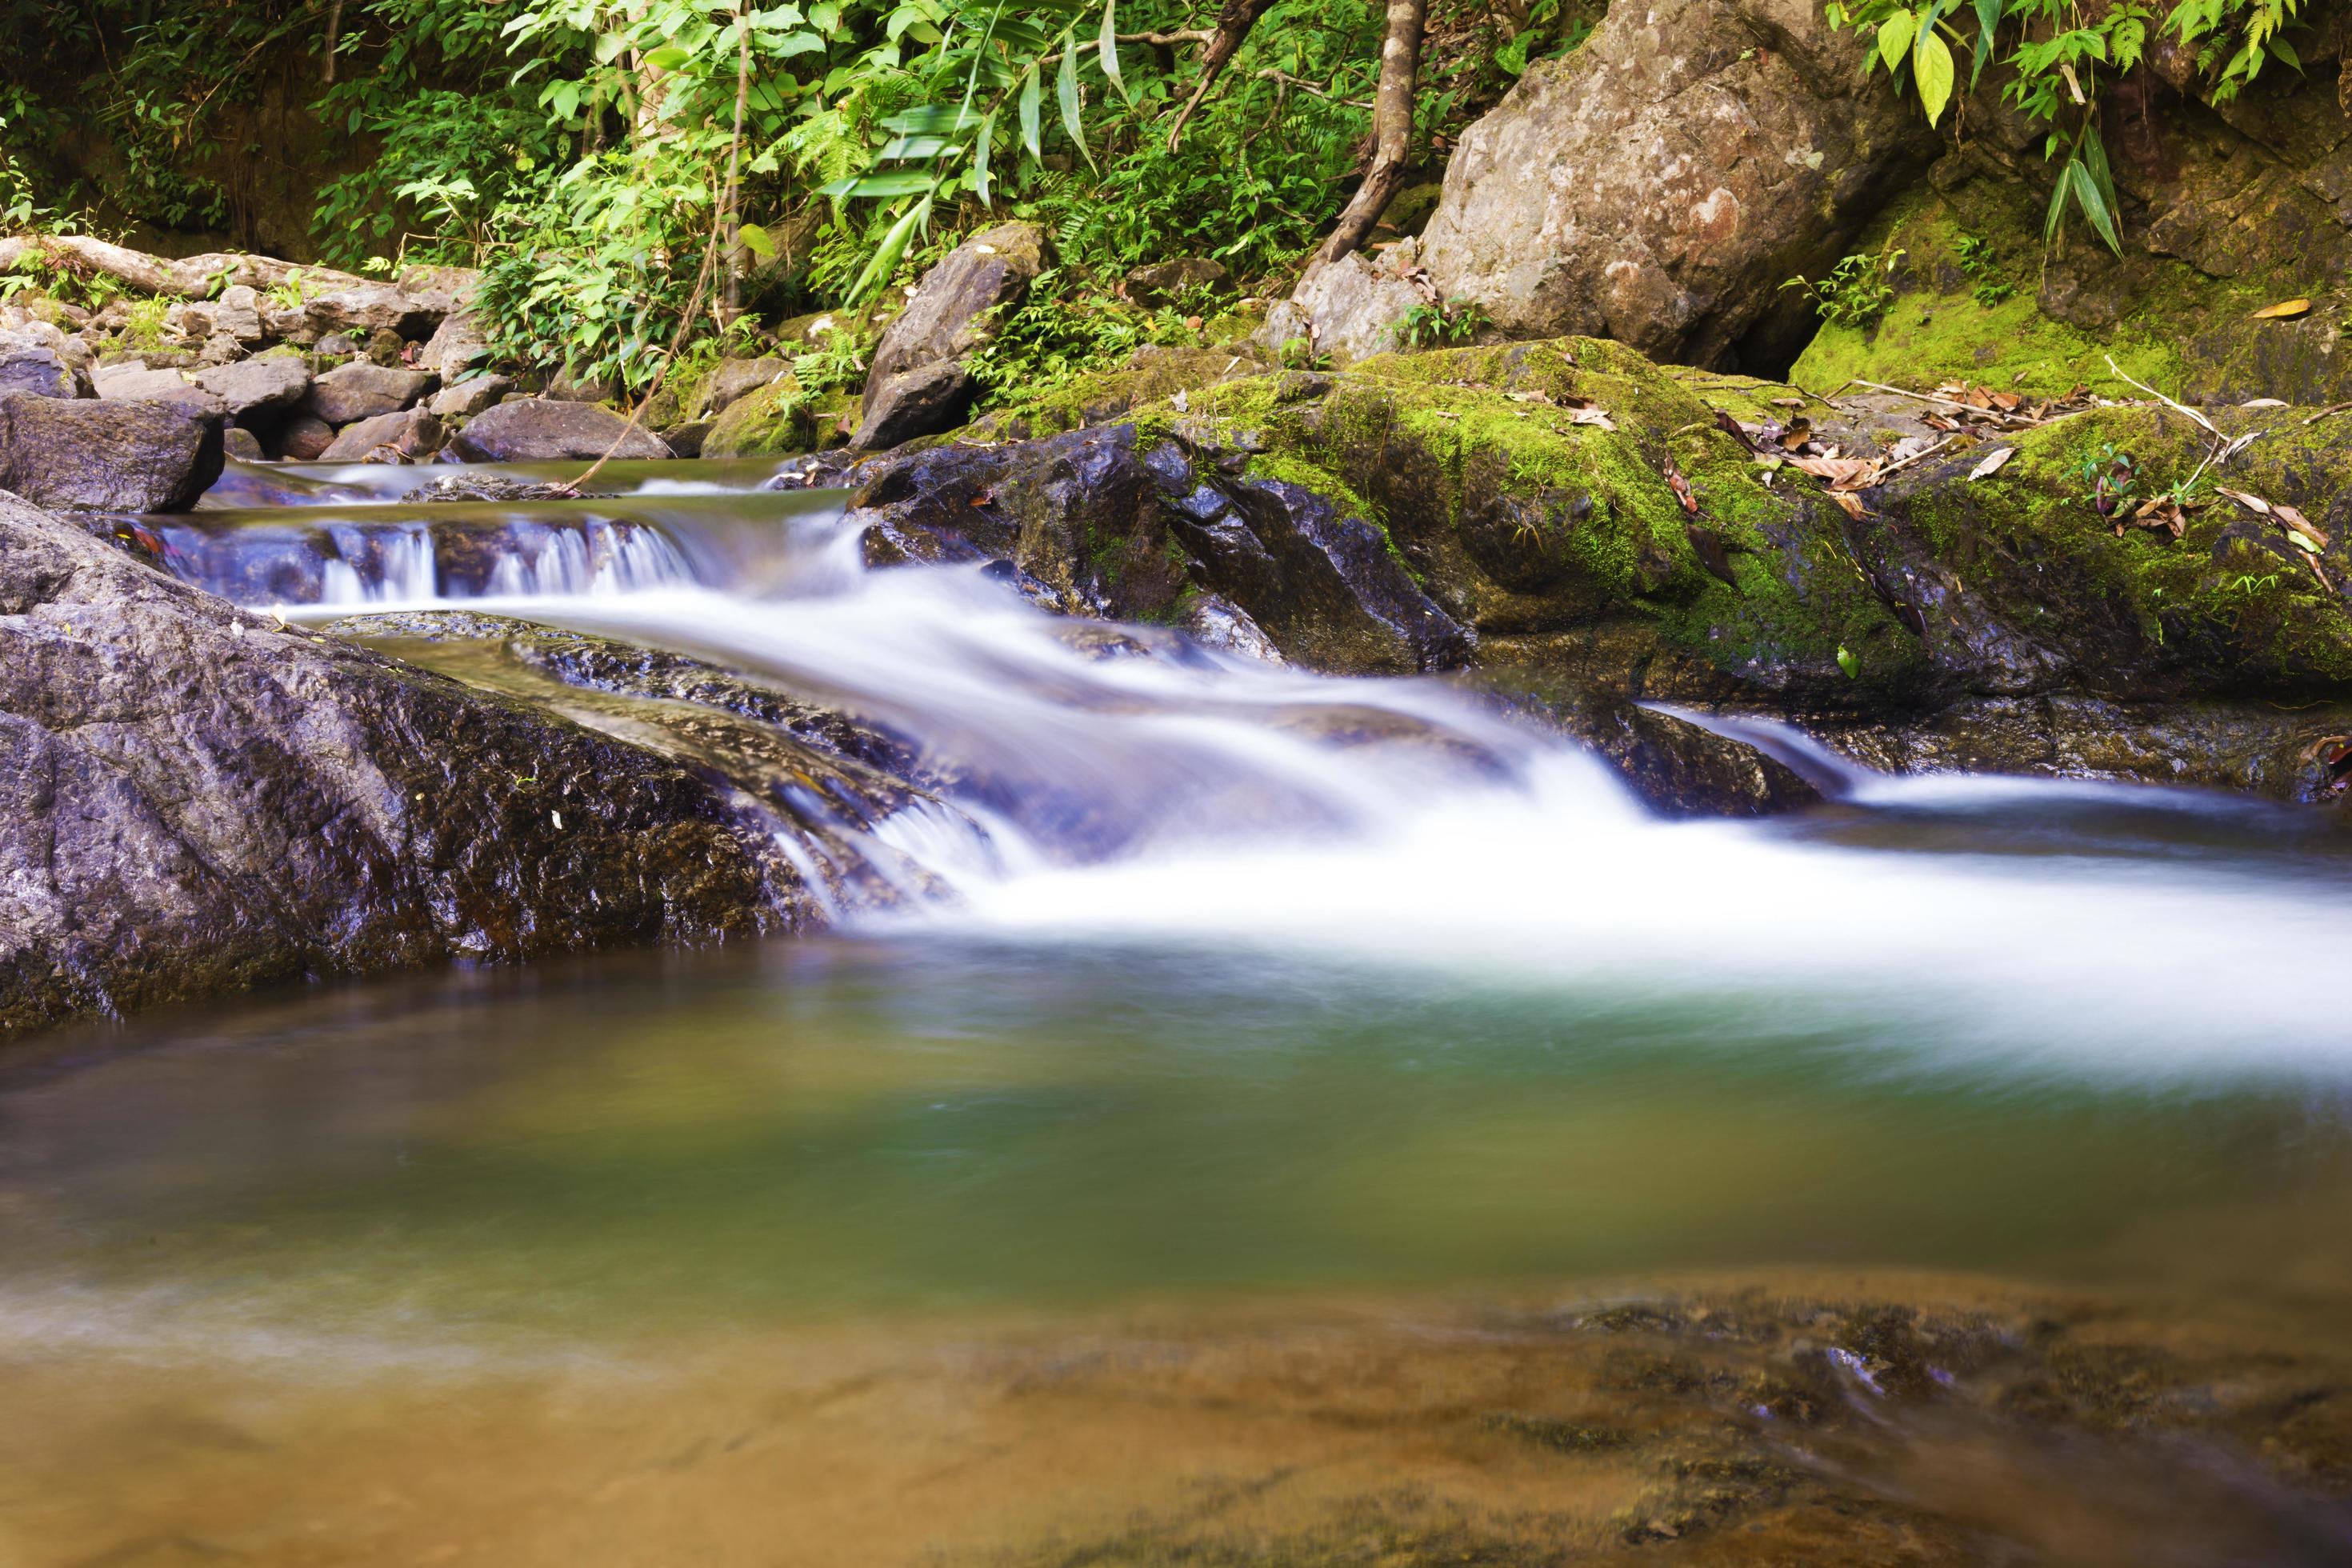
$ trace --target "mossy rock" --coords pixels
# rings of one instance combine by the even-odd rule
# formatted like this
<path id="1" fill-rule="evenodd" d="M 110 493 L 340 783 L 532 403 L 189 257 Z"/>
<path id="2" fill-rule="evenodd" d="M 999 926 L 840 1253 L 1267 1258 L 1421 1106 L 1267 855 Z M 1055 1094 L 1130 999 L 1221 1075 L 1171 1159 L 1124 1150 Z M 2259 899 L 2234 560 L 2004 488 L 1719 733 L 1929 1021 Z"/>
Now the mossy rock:
<path id="1" fill-rule="evenodd" d="M 1051 392 L 989 412 L 968 427 L 966 439 L 1027 439 L 1118 421 L 1132 410 L 1230 379 L 1255 374 L 1265 368 L 1258 351 L 1249 347 L 1191 348 L 1147 344 L 1136 350 L 1119 368 L 1079 376 Z"/>
<path id="2" fill-rule="evenodd" d="M 2045 258 L 2036 195 L 2014 180 L 1965 175 L 1964 169 L 1938 187 L 1924 184 L 1888 210 L 1856 243 L 1862 253 L 1903 252 L 1890 278 L 1895 296 L 1882 315 L 1864 325 L 1824 323 L 1789 374 L 1798 386 L 1830 395 L 1856 379 L 1919 391 L 1955 380 L 2052 396 L 2079 385 L 2117 398 L 2141 397 L 2115 370 L 2185 401 L 2208 405 L 2269 397 L 2315 406 L 2352 396 L 2352 360 L 2336 352 L 2347 301 L 2333 279 L 2279 264 L 2220 278 L 2147 250 L 2134 237 L 2120 258 L 2080 235 Z M 2295 320 L 2259 320 L 2255 311 L 2293 296 L 2312 298 L 2314 309 Z"/>
<path id="3" fill-rule="evenodd" d="M 734 401 L 716 418 L 701 448 L 706 458 L 794 455 L 820 447 L 815 407 L 795 380 L 788 375 Z"/>

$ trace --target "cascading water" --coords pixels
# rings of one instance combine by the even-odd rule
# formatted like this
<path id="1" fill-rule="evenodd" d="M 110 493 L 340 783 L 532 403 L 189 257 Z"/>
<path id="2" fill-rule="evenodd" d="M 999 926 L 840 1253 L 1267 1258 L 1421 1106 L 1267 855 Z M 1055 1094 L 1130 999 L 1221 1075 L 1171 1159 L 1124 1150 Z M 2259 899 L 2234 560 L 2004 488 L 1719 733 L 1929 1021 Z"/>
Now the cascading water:
<path id="1" fill-rule="evenodd" d="M 232 471 L 229 495 L 338 502 L 211 510 L 163 530 L 173 567 L 215 592 L 311 616 L 357 607 L 469 607 L 688 653 L 846 712 L 908 740 L 951 785 L 950 812 L 908 811 L 876 828 L 880 858 L 919 866 L 948 898 L 888 917 L 1024 937 L 1271 945 L 1625 999 L 1741 994 L 1891 1033 L 1932 1026 L 1958 1049 L 2010 1053 L 2060 1071 L 2080 1052 L 2137 1073 L 2294 1066 L 2350 1035 L 2324 967 L 2282 963 L 2335 896 L 2347 864 L 2339 846 L 2261 805 L 2131 785 L 1874 774 L 1768 721 L 1710 721 L 1782 754 L 1848 806 L 1796 826 L 1655 822 L 1581 752 L 1436 680 L 1329 680 L 1195 646 L 1160 627 L 1115 628 L 1048 616 L 975 566 L 863 570 L 837 493 L 766 489 L 773 465 L 635 465 L 608 500 L 422 504 L 386 500 L 399 469 Z M 2184 946 L 2207 975 L 2262 976 L 2259 984 L 2181 984 Z M 1935 825 L 1901 852 L 1874 846 L 1896 823 Z"/>

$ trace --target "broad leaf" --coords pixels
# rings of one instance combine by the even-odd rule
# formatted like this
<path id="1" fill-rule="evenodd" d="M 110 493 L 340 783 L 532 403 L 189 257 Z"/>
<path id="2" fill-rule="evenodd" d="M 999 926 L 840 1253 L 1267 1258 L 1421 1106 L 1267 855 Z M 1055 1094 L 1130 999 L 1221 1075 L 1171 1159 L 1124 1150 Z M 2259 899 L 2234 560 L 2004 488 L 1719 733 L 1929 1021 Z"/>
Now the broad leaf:
<path id="1" fill-rule="evenodd" d="M 1018 103 L 1019 125 L 1022 141 L 1033 159 L 1041 158 L 1040 119 L 1041 80 L 1037 68 L 1034 65 L 1023 79 Z"/>
<path id="2" fill-rule="evenodd" d="M 1895 72 L 1912 44 L 1917 20 L 1911 12 L 1895 12 L 1879 25 L 1876 39 L 1879 57 L 1889 72 Z"/>
<path id="3" fill-rule="evenodd" d="M 1914 73 L 1920 91 L 1922 106 L 1931 127 L 1937 123 L 1949 100 L 1955 82 L 1955 62 L 1948 47 L 1939 35 L 1931 29 L 1920 32 L 1913 52 Z"/>
<path id="4" fill-rule="evenodd" d="M 992 109 L 982 120 L 976 140 L 972 176 L 972 187 L 984 208 L 991 206 L 990 173 L 990 159 L 992 144 L 995 112 Z"/>
<path id="5" fill-rule="evenodd" d="M 650 51 L 645 58 L 647 64 L 663 70 L 676 70 L 688 63 L 693 56 L 686 49 L 675 45 L 667 45 Z"/>
<path id="6" fill-rule="evenodd" d="M 1973 0 L 1978 22 L 1978 32 L 1974 47 L 1970 82 L 1971 89 L 1975 87 L 1991 53 L 2003 8 L 2002 0 Z"/>
<path id="7" fill-rule="evenodd" d="M 775 252 L 774 243 L 763 227 L 749 223 L 738 226 L 738 237 L 743 247 L 762 258 L 772 258 Z"/>

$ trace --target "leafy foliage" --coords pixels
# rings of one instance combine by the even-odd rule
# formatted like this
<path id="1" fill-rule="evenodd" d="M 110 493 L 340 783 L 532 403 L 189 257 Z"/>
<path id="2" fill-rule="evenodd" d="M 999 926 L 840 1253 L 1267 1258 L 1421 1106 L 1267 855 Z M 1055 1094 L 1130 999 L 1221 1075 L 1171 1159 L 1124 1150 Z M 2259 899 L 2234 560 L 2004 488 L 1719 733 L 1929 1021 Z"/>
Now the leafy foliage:
<path id="1" fill-rule="evenodd" d="M 1811 296 L 1821 318 L 1835 325 L 1853 327 L 1866 326 L 1881 318 L 1895 297 L 1891 276 L 1907 252 L 1890 244 L 1875 255 L 1852 254 L 1841 258 L 1824 279 L 1810 279 L 1801 274 L 1783 281 L 1782 289 L 1798 288 Z"/>

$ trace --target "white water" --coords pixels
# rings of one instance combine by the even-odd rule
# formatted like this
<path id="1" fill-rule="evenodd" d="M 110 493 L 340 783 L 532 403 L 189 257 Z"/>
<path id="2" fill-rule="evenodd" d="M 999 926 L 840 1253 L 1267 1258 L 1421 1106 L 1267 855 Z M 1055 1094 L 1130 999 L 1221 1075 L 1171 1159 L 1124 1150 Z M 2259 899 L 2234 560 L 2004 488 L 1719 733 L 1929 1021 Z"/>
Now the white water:
<path id="1" fill-rule="evenodd" d="M 1046 616 L 974 566 L 866 573 L 833 513 L 783 520 L 759 571 L 728 570 L 758 594 L 681 585 L 693 552 L 672 549 L 661 570 L 586 569 L 571 556 L 505 560 L 485 594 L 452 601 L 430 593 L 430 563 L 357 584 L 329 603 L 462 604 L 688 651 L 832 703 L 908 737 L 956 780 L 953 812 L 908 812 L 881 827 L 877 857 L 926 867 L 951 893 L 912 914 L 845 912 L 851 922 L 903 922 L 1038 943 L 1129 942 L 1306 953 L 1485 986 L 1560 988 L 1631 1006 L 1727 997 L 1769 1013 L 1780 1026 L 1869 1033 L 1906 1066 L 1941 1070 L 1999 1058 L 2007 1073 L 2165 1079 L 2336 1072 L 2352 1058 L 2352 1026 L 2332 938 L 2350 905 L 2341 858 L 2301 859 L 2242 804 L 2129 785 L 1874 775 L 1788 731 L 1748 731 L 1838 788 L 1848 814 L 1943 826 L 1899 842 L 1786 825 L 1656 821 L 1581 752 L 1436 680 L 1327 680 L 1199 647 L 1158 628 L 1107 639 L 1104 627 Z"/>

